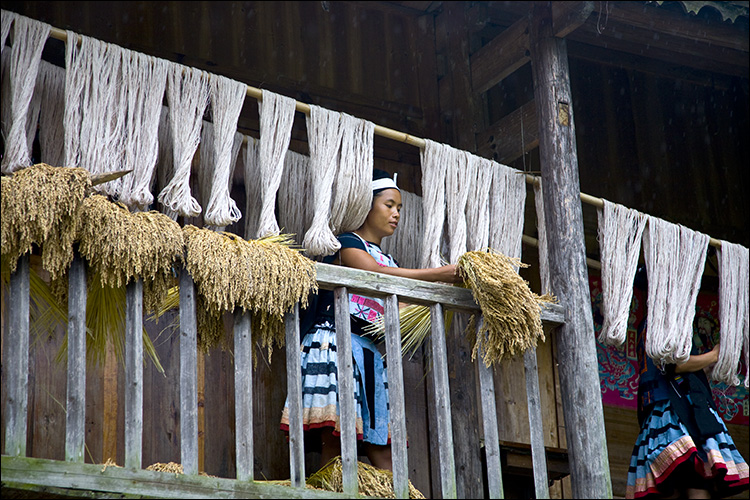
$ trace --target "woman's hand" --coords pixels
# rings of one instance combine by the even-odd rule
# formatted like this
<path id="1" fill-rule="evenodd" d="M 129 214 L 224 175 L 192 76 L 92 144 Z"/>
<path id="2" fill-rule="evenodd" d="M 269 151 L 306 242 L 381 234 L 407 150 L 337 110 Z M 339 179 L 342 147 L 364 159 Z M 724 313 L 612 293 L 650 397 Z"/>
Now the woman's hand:
<path id="1" fill-rule="evenodd" d="M 463 279 L 460 274 L 460 269 L 457 265 L 453 264 L 449 264 L 436 269 L 439 277 L 436 281 L 448 283 L 461 283 Z"/>

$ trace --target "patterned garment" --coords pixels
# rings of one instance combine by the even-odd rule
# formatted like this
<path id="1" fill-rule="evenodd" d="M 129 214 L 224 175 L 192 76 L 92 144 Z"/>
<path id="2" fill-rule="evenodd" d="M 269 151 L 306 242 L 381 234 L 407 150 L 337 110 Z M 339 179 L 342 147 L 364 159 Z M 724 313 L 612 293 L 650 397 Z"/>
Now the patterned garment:
<path id="1" fill-rule="evenodd" d="M 721 418 L 715 411 L 710 410 L 724 430 L 703 440 L 694 440 L 676 415 L 668 399 L 656 403 L 646 418 L 635 444 L 628 472 L 626 492 L 626 498 L 644 498 L 670 496 L 677 486 L 708 489 L 714 494 L 723 496 L 733 495 L 748 487 L 748 466 L 736 447 Z"/>
<path id="2" fill-rule="evenodd" d="M 320 321 L 303 337 L 300 356 L 302 371 L 303 415 L 303 429 L 308 430 L 324 427 L 333 427 L 335 436 L 340 434 L 338 388 L 338 365 L 335 328 L 329 319 L 321 317 Z M 386 364 L 376 345 L 369 339 L 354 333 L 356 329 L 353 323 L 352 348 L 354 375 L 357 438 L 362 441 L 378 445 L 385 445 L 390 443 L 388 389 Z M 350 293 L 350 313 L 353 317 L 370 322 L 376 321 L 383 312 L 383 301 Z M 353 233 L 346 233 L 339 236 L 343 248 L 357 248 L 367 251 L 382 266 L 397 267 L 395 260 L 383 253 L 379 246 L 365 241 Z M 286 432 L 289 428 L 289 411 L 287 399 L 282 415 L 280 428 Z"/>

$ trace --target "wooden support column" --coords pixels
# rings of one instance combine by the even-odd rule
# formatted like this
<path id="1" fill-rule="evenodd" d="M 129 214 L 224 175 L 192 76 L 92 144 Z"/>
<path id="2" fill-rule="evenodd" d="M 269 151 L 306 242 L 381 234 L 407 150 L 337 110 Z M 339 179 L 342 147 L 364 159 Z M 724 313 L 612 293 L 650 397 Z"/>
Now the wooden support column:
<path id="1" fill-rule="evenodd" d="M 29 353 L 29 329 L 30 271 L 29 254 L 18 257 L 17 270 L 11 274 L 9 286 L 9 328 L 8 334 L 4 341 L 4 347 L 7 351 L 6 361 L 7 393 L 7 407 L 5 421 L 5 455 L 26 457 L 28 421 L 27 417 L 28 407 Z"/>
<path id="2" fill-rule="evenodd" d="M 86 379 L 86 311 L 87 293 L 86 262 L 76 253 L 69 270 L 68 317 L 68 353 L 65 460 L 76 462 L 84 462 L 85 437 Z"/>
<path id="3" fill-rule="evenodd" d="M 143 425 L 143 282 L 141 278 L 136 278 L 126 285 L 126 377 L 125 402 L 125 467 L 138 469 L 142 467 Z"/>
<path id="4" fill-rule="evenodd" d="M 199 474 L 198 458 L 199 454 L 198 445 L 198 390 L 197 330 L 195 285 L 186 267 L 182 267 L 180 274 L 180 375 L 180 439 L 181 463 L 185 474 Z"/>
<path id="5" fill-rule="evenodd" d="M 530 26 L 530 47 L 535 100 L 539 125 L 539 142 L 544 202 L 552 292 L 559 298 L 566 312 L 565 323 L 557 329 L 557 338 L 561 392 L 570 465 L 572 494 L 573 498 L 611 498 L 612 494 L 593 323 L 589 293 L 583 227 L 572 102 L 565 40 L 554 37 L 550 2 L 538 2 L 534 4 Z"/>

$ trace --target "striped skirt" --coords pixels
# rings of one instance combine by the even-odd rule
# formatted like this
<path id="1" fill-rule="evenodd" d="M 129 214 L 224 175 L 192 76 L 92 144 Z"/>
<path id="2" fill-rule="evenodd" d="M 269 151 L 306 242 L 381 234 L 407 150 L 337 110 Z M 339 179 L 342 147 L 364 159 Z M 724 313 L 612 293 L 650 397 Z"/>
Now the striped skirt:
<path id="1" fill-rule="evenodd" d="M 300 357 L 302 371 L 303 427 L 305 431 L 325 427 L 333 427 L 333 435 L 340 435 L 338 385 L 338 365 L 335 328 L 327 321 L 305 336 L 302 341 Z M 356 414 L 356 431 L 358 440 L 378 445 L 387 445 L 390 441 L 388 407 L 388 387 L 385 362 L 374 343 L 366 338 L 352 334 L 352 353 L 354 373 L 354 390 Z M 286 432 L 289 428 L 289 411 L 287 398 L 282 415 L 280 428 Z"/>
<path id="2" fill-rule="evenodd" d="M 626 492 L 626 498 L 647 498 L 651 496 L 668 496 L 685 487 L 705 489 L 722 496 L 732 495 L 748 487 L 748 465 L 737 449 L 720 416 L 711 410 L 724 430 L 708 438 L 695 441 L 673 411 L 671 403 L 666 400 L 657 403 L 645 421 L 635 444 L 628 472 Z"/>

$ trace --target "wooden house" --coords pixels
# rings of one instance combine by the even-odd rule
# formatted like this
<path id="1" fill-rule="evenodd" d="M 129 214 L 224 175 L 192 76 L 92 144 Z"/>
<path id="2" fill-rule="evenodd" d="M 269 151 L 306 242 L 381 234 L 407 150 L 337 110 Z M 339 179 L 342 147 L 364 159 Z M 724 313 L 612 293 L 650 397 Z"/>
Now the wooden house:
<path id="1" fill-rule="evenodd" d="M 256 102 L 260 88 L 294 98 L 298 105 L 289 149 L 307 153 L 304 107 L 313 104 L 375 122 L 374 166 L 397 174 L 404 189 L 421 195 L 420 146 L 428 138 L 515 168 L 543 182 L 552 291 L 561 303 L 545 312 L 546 339 L 533 354 L 483 371 L 457 326 L 446 337 L 446 345 L 402 360 L 405 430 L 409 439 L 394 467 L 394 479 L 403 488 L 405 475 L 427 497 L 583 498 L 624 497 L 627 469 L 638 426 L 633 404 L 610 404 L 600 396 L 627 375 L 603 372 L 604 348 L 596 342 L 592 305 L 598 272 L 597 209 L 605 199 L 722 239 L 749 246 L 748 148 L 749 116 L 748 2 L 534 2 L 512 1 L 468 2 L 321 1 L 245 2 L 90 2 L 6 1 L 1 8 L 53 26 L 42 58 L 64 67 L 66 30 L 246 83 L 249 89 L 237 131 L 258 138 L 260 126 Z M 252 428 L 249 435 L 238 427 L 237 352 L 230 348 L 192 354 L 193 369 L 185 375 L 178 335 L 163 335 L 164 323 L 143 322 L 156 346 L 164 374 L 145 362 L 142 377 L 142 435 L 129 434 L 126 414 L 131 404 L 128 369 L 112 357 L 85 370 L 85 454 L 72 461 L 66 447 L 66 394 L 69 366 L 53 361 L 66 333 L 58 330 L 30 345 L 28 364 L 17 368 L 8 335 L 15 327 L 15 305 L 3 289 L 2 495 L 25 491 L 70 496 L 128 493 L 157 497 L 179 496 L 304 497 L 318 495 L 298 486 L 320 464 L 278 428 L 287 390 L 286 350 L 259 357 L 251 372 Z M 339 274 L 319 265 L 318 278 L 323 288 L 362 289 L 464 312 L 477 309 L 468 295 L 435 287 L 420 293 L 396 280 L 370 282 L 366 274 Z M 535 199 L 527 196 L 522 276 L 541 293 Z M 735 406 L 728 427 L 745 459 L 750 459 L 747 390 L 739 388 L 725 400 Z M 22 436 L 14 436 L 17 403 L 10 368 L 23 370 L 28 385 Z M 166 477 L 140 470 L 152 463 L 181 462 L 191 473 Z M 710 253 L 701 290 L 710 298 L 717 288 L 716 257 Z M 247 203 L 244 175 L 238 168 L 232 180 L 231 196 L 243 210 Z M 195 405 L 181 397 L 181 379 L 195 380 Z M 345 494 L 352 494 L 351 469 L 344 469 Z M 240 434 L 251 443 L 250 455 L 240 453 Z M 242 321 L 226 318 L 228 338 Z M 22 443 L 24 454 L 9 451 L 9 440 Z M 226 228 L 244 237 L 244 222 Z M 290 479 L 291 487 L 263 482 Z M 103 467 L 109 458 L 125 468 Z"/>

